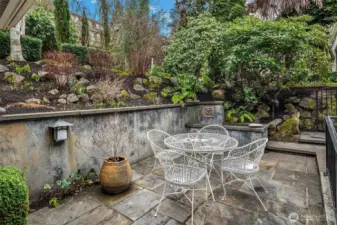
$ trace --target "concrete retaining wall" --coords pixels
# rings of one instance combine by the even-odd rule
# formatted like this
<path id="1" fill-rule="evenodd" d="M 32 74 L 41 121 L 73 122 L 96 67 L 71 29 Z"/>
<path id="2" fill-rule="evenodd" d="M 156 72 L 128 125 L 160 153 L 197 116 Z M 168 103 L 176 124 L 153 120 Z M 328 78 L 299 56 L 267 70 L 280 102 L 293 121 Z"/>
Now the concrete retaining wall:
<path id="1" fill-rule="evenodd" d="M 222 102 L 211 102 L 209 103 L 203 103 L 189 104 L 184 107 L 177 105 L 169 105 L 134 107 L 115 109 L 92 110 L 15 115 L 0 116 L 0 166 L 9 165 L 13 165 L 25 171 L 32 198 L 41 189 L 45 183 L 53 183 L 57 180 L 68 176 L 79 169 L 86 170 L 93 168 L 98 172 L 102 163 L 103 154 L 95 144 L 91 134 L 98 134 L 103 136 L 106 143 L 114 144 L 114 132 L 119 132 L 121 127 L 126 129 L 128 134 L 124 139 L 123 144 L 124 150 L 120 154 L 126 156 L 133 163 L 137 162 L 153 154 L 146 137 L 147 131 L 151 129 L 159 129 L 172 134 L 187 132 L 184 124 L 205 121 L 205 119 L 201 112 L 205 106 L 210 107 L 214 109 L 214 115 L 206 119 L 208 123 L 213 123 L 222 124 L 224 116 Z M 52 129 L 48 127 L 53 125 L 59 118 L 73 124 L 68 133 L 68 140 L 56 144 L 53 140 L 53 134 Z M 113 129 L 109 124 L 113 121 L 119 125 L 119 129 Z M 84 153 L 82 149 L 77 147 L 76 143 L 81 145 L 89 156 Z"/>

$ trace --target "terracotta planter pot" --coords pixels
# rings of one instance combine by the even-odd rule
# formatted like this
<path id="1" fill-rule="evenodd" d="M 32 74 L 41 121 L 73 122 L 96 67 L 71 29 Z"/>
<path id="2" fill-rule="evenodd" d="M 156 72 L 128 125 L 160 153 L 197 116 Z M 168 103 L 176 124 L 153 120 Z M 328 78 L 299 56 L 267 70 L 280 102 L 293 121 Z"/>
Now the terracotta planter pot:
<path id="1" fill-rule="evenodd" d="M 100 183 L 102 186 L 103 192 L 109 193 L 113 194 L 122 192 L 128 189 L 132 181 L 132 170 L 129 162 L 127 158 L 120 156 L 119 157 L 121 160 L 118 162 L 113 162 L 107 159 L 105 159 L 101 168 L 100 173 Z"/>

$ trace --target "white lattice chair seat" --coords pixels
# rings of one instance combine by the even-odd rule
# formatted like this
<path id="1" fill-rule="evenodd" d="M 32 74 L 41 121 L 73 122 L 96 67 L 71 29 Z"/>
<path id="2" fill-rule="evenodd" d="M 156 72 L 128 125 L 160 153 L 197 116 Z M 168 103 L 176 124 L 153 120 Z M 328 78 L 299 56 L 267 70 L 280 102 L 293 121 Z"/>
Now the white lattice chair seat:
<path id="1" fill-rule="evenodd" d="M 207 173 L 207 169 L 206 168 L 202 168 L 185 165 L 179 164 L 174 164 L 176 165 L 172 165 L 168 170 L 167 169 L 165 175 L 165 179 L 169 182 L 176 185 L 183 186 L 190 186 L 195 184 L 200 181 L 205 177 Z"/>
<path id="2" fill-rule="evenodd" d="M 167 150 L 165 150 L 156 154 L 156 156 L 158 159 L 162 159 L 173 160 L 178 158 L 182 156 L 178 154 L 177 155 L 176 151 L 169 149 Z"/>
<path id="3" fill-rule="evenodd" d="M 230 160 L 223 160 L 222 165 L 222 170 L 235 173 L 244 174 L 253 173 L 258 172 L 259 168 L 257 164 L 250 160 L 242 159 L 238 158 L 240 159 Z"/>

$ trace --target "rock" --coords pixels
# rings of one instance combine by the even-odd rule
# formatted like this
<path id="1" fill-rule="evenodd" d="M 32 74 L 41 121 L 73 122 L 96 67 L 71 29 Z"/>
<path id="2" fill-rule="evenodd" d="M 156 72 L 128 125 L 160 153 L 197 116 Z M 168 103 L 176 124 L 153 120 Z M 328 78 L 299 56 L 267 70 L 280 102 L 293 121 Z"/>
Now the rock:
<path id="1" fill-rule="evenodd" d="M 146 89 L 141 85 L 139 84 L 135 84 L 133 88 L 134 90 L 139 91 L 147 91 L 147 89 Z"/>
<path id="2" fill-rule="evenodd" d="M 91 66 L 89 65 L 84 65 L 83 68 L 86 69 L 91 70 Z"/>
<path id="3" fill-rule="evenodd" d="M 177 78 L 175 77 L 171 77 L 170 79 L 171 83 L 175 86 L 178 86 L 179 84 L 179 82 Z"/>
<path id="4" fill-rule="evenodd" d="M 141 96 L 131 93 L 130 94 L 130 98 L 133 99 L 140 99 L 141 97 Z"/>
<path id="5" fill-rule="evenodd" d="M 277 130 L 277 126 L 282 123 L 282 119 L 276 119 L 272 121 L 269 123 L 269 130 L 272 131 L 276 131 Z"/>
<path id="6" fill-rule="evenodd" d="M 94 101 L 97 100 L 101 99 L 99 98 L 101 97 L 97 94 L 93 94 L 90 99 Z"/>
<path id="7" fill-rule="evenodd" d="M 42 71 L 38 71 L 38 75 L 41 79 L 42 78 L 48 75 L 49 73 L 50 72 Z"/>
<path id="8" fill-rule="evenodd" d="M 166 87 L 164 88 L 163 88 L 160 94 L 161 94 L 161 96 L 165 98 L 171 95 L 173 90 L 171 87 Z"/>
<path id="9" fill-rule="evenodd" d="M 294 97 L 290 97 L 289 99 L 286 100 L 291 103 L 296 104 L 300 103 L 301 100 L 297 97 L 293 96 Z"/>
<path id="10" fill-rule="evenodd" d="M 134 84 L 138 84 L 142 85 L 143 83 L 143 79 L 141 78 L 137 78 L 134 80 Z"/>
<path id="11" fill-rule="evenodd" d="M 288 119 L 283 123 L 282 123 L 279 129 L 282 137 L 292 136 L 300 133 L 300 131 L 299 127 L 300 123 L 299 119 L 295 117 L 292 117 Z"/>
<path id="12" fill-rule="evenodd" d="M 29 104 L 40 104 L 41 102 L 41 100 L 39 99 L 33 98 L 31 98 L 24 101 Z"/>
<path id="13" fill-rule="evenodd" d="M 314 110 L 316 107 L 316 103 L 314 99 L 310 98 L 304 98 L 300 101 L 299 106 L 305 109 L 312 110 Z"/>
<path id="14" fill-rule="evenodd" d="M 51 102 L 45 97 L 43 97 L 42 102 L 43 103 L 49 104 Z"/>
<path id="15" fill-rule="evenodd" d="M 66 99 L 67 97 L 67 95 L 66 94 L 62 94 L 62 95 L 58 97 L 61 99 Z"/>
<path id="16" fill-rule="evenodd" d="M 54 89 L 50 91 L 49 90 L 48 94 L 55 95 L 59 94 L 59 91 L 56 89 Z"/>
<path id="17" fill-rule="evenodd" d="M 87 103 L 89 100 L 89 95 L 84 93 L 82 93 L 82 94 L 77 97 L 79 97 L 79 101 L 82 103 Z"/>
<path id="18" fill-rule="evenodd" d="M 161 84 L 162 84 L 162 78 L 154 76 L 149 76 L 149 88 L 152 89 L 160 88 Z"/>
<path id="19" fill-rule="evenodd" d="M 225 100 L 225 91 L 222 89 L 217 89 L 219 90 L 214 90 L 212 93 L 213 99 L 216 100 Z"/>
<path id="20" fill-rule="evenodd" d="M 68 102 L 64 99 L 58 99 L 58 103 L 62 104 L 66 104 Z"/>
<path id="21" fill-rule="evenodd" d="M 187 103 L 191 103 L 196 102 L 192 99 L 188 99 L 184 101 Z"/>
<path id="22" fill-rule="evenodd" d="M 75 103 L 79 101 L 79 99 L 77 95 L 73 93 L 71 95 L 70 93 L 67 97 L 67 102 L 70 103 Z"/>
<path id="23" fill-rule="evenodd" d="M 269 118 L 270 116 L 268 112 L 261 108 L 259 108 L 257 113 L 255 115 L 256 118 Z"/>
<path id="24" fill-rule="evenodd" d="M 5 72 L 5 77 L 4 77 L 7 82 L 15 84 L 19 83 L 25 79 L 26 78 L 20 75 L 18 75 L 12 72 Z"/>
<path id="25" fill-rule="evenodd" d="M 301 121 L 302 123 L 303 130 L 304 129 L 309 130 L 313 130 L 315 127 L 315 121 L 316 120 L 312 119 L 306 118 L 308 119 L 305 119 Z"/>
<path id="26" fill-rule="evenodd" d="M 143 96 L 144 98 L 145 99 L 152 103 L 156 103 L 157 93 L 155 92 L 150 92 L 148 93 Z"/>
<path id="27" fill-rule="evenodd" d="M 0 115 L 5 114 L 6 114 L 6 109 L 1 107 L 0 108 Z"/>
<path id="28" fill-rule="evenodd" d="M 289 103 L 285 105 L 286 111 L 290 114 L 296 114 L 298 112 L 294 105 L 291 103 Z"/>
<path id="29" fill-rule="evenodd" d="M 263 103 L 259 106 L 259 108 L 265 110 L 263 111 L 269 112 L 270 110 L 270 108 L 267 104 Z"/>
<path id="30" fill-rule="evenodd" d="M 311 111 L 307 111 L 305 110 L 301 112 L 301 118 L 309 118 L 313 116 L 312 112 Z"/>
<path id="31" fill-rule="evenodd" d="M 86 92 L 90 95 L 94 94 L 95 90 L 96 90 L 96 86 L 92 85 L 90 85 L 86 88 Z"/>
<path id="32" fill-rule="evenodd" d="M 72 86 L 71 90 L 74 91 L 78 88 L 82 88 L 87 86 L 88 85 L 90 81 L 84 78 L 81 78 L 79 81 Z"/>
<path id="33" fill-rule="evenodd" d="M 4 72 L 9 71 L 9 68 L 5 66 L 0 64 L 0 72 Z"/>

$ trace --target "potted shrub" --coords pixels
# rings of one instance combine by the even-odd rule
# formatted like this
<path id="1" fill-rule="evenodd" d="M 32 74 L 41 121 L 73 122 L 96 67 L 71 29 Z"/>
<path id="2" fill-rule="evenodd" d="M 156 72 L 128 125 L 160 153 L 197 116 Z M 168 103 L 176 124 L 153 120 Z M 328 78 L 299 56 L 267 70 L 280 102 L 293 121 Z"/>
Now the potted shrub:
<path id="1" fill-rule="evenodd" d="M 124 151 L 125 145 L 129 137 L 129 133 L 126 128 L 123 124 L 127 124 L 120 120 L 118 116 L 115 113 L 114 120 L 107 120 L 106 124 L 102 124 L 101 127 L 95 127 L 91 134 L 92 142 L 96 145 L 100 152 L 104 154 L 104 157 L 97 157 L 91 156 L 89 157 L 103 159 L 103 163 L 100 170 L 100 183 L 102 187 L 103 192 L 111 194 L 118 193 L 122 192 L 128 189 L 132 181 L 132 171 L 130 163 L 125 156 L 119 154 Z M 86 155 L 90 155 L 84 150 L 84 146 L 77 140 L 76 146 L 84 151 Z"/>

